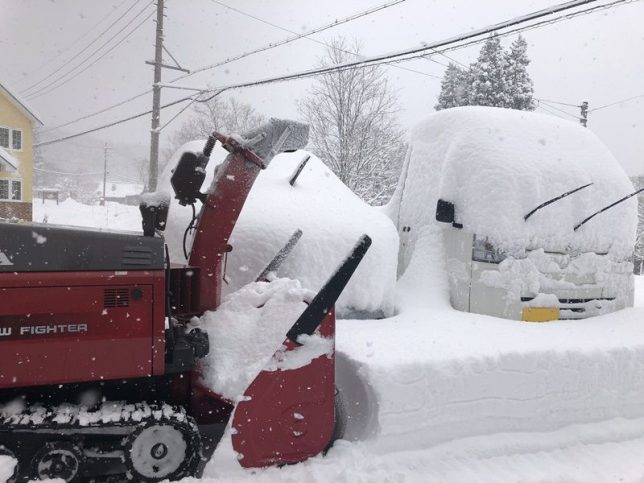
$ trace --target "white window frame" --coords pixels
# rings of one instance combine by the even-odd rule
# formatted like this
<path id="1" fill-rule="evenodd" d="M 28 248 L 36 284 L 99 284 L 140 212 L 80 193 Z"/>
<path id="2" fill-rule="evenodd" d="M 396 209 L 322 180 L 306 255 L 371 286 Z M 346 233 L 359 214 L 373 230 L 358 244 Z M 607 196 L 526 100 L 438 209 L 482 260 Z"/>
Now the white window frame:
<path id="1" fill-rule="evenodd" d="M 0 178 L 1 182 L 8 181 L 8 198 L 0 198 L 0 202 L 22 202 L 24 197 L 23 198 L 23 193 L 24 185 L 21 178 Z M 20 183 L 20 199 L 12 199 L 13 187 L 13 183 Z"/>
<path id="2" fill-rule="evenodd" d="M 8 132 L 8 146 L 5 147 L 5 146 L 0 145 L 1 148 L 7 149 L 11 149 L 12 141 L 12 130 L 10 127 L 2 125 L 0 125 L 0 129 L 6 129 Z"/>
<path id="3" fill-rule="evenodd" d="M 11 129 L 10 132 L 10 148 L 11 150 L 20 152 L 23 151 L 24 141 L 24 133 L 22 129 Z M 16 132 L 20 132 L 20 148 L 14 148 L 13 145 L 14 133 Z"/>

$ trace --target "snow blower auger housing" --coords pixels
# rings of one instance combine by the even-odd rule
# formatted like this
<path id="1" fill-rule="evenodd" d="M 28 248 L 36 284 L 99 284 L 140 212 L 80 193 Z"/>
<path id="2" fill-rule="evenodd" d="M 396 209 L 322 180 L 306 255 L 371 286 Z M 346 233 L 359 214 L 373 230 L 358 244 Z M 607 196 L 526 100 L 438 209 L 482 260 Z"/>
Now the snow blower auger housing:
<path id="1" fill-rule="evenodd" d="M 251 382 L 237 406 L 202 383 L 199 360 L 210 352 L 208 334 L 188 327 L 190 319 L 220 306 L 222 265 L 232 230 L 256 177 L 277 153 L 305 147 L 308 139 L 308 126 L 293 122 L 273 119 L 243 136 L 228 137 L 214 132 L 201 153 L 183 153 L 171 181 L 180 205 L 202 203 L 199 214 L 193 217 L 194 238 L 185 264 L 170 264 L 162 234 L 168 214 L 169 199 L 151 194 L 141 204 L 144 235 L 35 224 L 0 224 L 0 452 L 18 460 L 14 481 L 54 478 L 70 481 L 107 478 L 148 482 L 200 475 L 233 415 L 233 445 L 243 466 L 252 467 L 298 462 L 321 451 L 328 445 L 334 426 L 334 351 L 315 358 L 300 367 L 281 367 L 279 362 L 299 347 L 301 334 L 318 334 L 333 341 L 335 322 L 333 306 L 371 243 L 365 235 L 296 321 L 264 371 Z M 206 164 L 217 139 L 229 151 L 209 189 L 202 193 Z"/>

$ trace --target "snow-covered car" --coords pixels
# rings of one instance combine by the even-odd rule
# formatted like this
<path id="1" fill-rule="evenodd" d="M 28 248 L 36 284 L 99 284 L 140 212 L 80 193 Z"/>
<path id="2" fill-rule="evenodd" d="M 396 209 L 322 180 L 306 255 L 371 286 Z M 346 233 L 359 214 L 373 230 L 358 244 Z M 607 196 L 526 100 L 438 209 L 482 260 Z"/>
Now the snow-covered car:
<path id="1" fill-rule="evenodd" d="M 530 112 L 481 107 L 464 107 L 440 111 L 415 127 L 399 185 L 388 210 L 400 230 L 399 275 L 404 272 L 413 254 L 415 244 L 423 232 L 437 231 L 436 243 L 442 243 L 452 306 L 459 310 L 513 319 L 535 321 L 584 318 L 633 305 L 632 257 L 636 227 L 636 198 L 626 199 L 602 212 L 598 212 L 634 192 L 633 186 L 618 162 L 591 131 L 572 122 Z"/>

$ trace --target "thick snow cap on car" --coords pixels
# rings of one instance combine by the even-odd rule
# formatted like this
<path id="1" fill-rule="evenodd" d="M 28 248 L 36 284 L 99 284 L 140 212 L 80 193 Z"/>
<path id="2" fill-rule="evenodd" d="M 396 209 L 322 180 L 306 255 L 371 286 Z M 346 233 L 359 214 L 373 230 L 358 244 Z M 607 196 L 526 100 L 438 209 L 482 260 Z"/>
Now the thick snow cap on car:
<path id="1" fill-rule="evenodd" d="M 442 199 L 454 203 L 456 220 L 467 231 L 489 237 L 497 247 L 507 252 L 537 247 L 558 251 L 609 252 L 618 258 L 627 258 L 632 252 L 636 226 L 636 199 L 631 199 L 599 215 L 574 232 L 574 227 L 591 214 L 632 192 L 633 186 L 619 163 L 591 130 L 569 121 L 536 113 L 496 108 L 471 106 L 448 109 L 432 115 L 413 129 L 405 167 L 394 200 L 399 206 L 389 206 L 401 229 L 403 225 L 422 226 L 436 223 L 434 219 L 437 200 Z M 592 185 L 536 212 L 526 221 L 524 216 L 543 202 L 588 183 Z"/>

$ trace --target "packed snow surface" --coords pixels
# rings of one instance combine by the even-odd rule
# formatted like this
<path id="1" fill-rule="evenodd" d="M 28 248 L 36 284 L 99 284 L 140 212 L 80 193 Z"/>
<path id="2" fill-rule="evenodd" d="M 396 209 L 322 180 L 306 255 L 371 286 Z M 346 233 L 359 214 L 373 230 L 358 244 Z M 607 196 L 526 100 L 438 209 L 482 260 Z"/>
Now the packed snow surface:
<path id="1" fill-rule="evenodd" d="M 293 186 L 289 184 L 290 177 L 308 153 L 301 151 L 279 154 L 271 162 L 266 170 L 260 173 L 243 208 L 230 240 L 233 250 L 228 254 L 226 277 L 227 283 L 223 287 L 224 295 L 235 291 L 255 279 L 297 229 L 303 230 L 303 236 L 277 273 L 281 276 L 299 280 L 304 287 L 317 291 L 347 255 L 361 235 L 368 234 L 373 240 L 372 246 L 337 303 L 336 310 L 341 314 L 360 312 L 389 315 L 393 312 L 396 260 L 388 255 L 398 250 L 398 235 L 390 219 L 378 210 L 366 204 L 355 195 L 313 154 Z M 173 199 L 169 214 L 166 236 L 172 262 L 185 262 L 182 245 L 183 234 L 190 221 L 192 214 L 190 207 L 182 207 Z M 202 150 L 206 141 L 193 141 L 180 148 L 168 164 L 160 179 L 159 186 L 170 191 L 171 172 L 183 152 Z M 211 185 L 215 169 L 228 153 L 217 143 L 211 157 L 203 190 Z"/>

